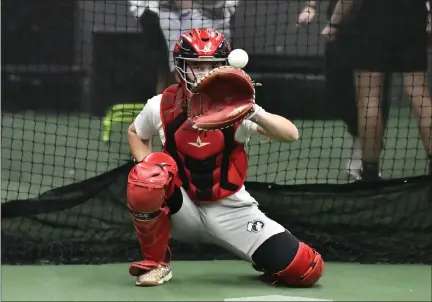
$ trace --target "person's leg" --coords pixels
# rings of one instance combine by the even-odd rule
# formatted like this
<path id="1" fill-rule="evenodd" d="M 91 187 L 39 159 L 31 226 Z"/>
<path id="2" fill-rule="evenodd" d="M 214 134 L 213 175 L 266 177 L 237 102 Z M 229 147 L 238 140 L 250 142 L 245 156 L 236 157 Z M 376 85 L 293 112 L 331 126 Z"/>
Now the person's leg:
<path id="1" fill-rule="evenodd" d="M 201 219 L 200 212 L 196 203 L 191 200 L 184 189 L 182 187 L 179 191 L 181 192 L 181 198 L 182 202 L 180 203 L 175 199 L 170 199 L 167 203 L 170 209 L 171 225 L 171 238 L 172 238 L 180 242 L 199 243 L 200 242 L 211 243 L 212 241 L 207 232 Z"/>
<path id="2" fill-rule="evenodd" d="M 358 133 L 358 121 L 356 99 L 356 93 L 352 60 L 349 54 L 351 50 L 351 43 L 346 39 L 340 38 L 335 40 L 327 42 L 325 48 L 325 61 L 326 93 L 329 104 L 338 112 L 345 123 L 348 131 L 353 139 L 353 143 L 351 155 L 344 165 L 349 178 L 354 180 L 359 179 L 362 162 L 362 148 Z"/>
<path id="3" fill-rule="evenodd" d="M 195 204 L 190 200 L 185 191 L 178 187 L 179 183 L 178 168 L 173 158 L 168 154 L 161 152 L 153 152 L 146 156 L 143 161 L 135 165 L 128 174 L 126 199 L 133 225 L 136 231 L 143 259 L 142 261 L 133 262 L 129 268 L 129 274 L 136 277 L 136 286 L 154 286 L 162 284 L 172 279 L 172 273 L 170 267 L 171 258 L 169 246 L 170 237 L 182 240 L 194 241 L 207 236 L 203 236 L 204 228 L 198 211 Z"/>
<path id="4" fill-rule="evenodd" d="M 426 24 L 426 18 L 420 19 L 415 28 L 410 29 L 411 35 L 406 37 L 396 53 L 397 55 L 396 61 L 399 62 L 401 72 L 404 71 L 403 76 L 403 81 L 404 89 L 407 94 L 419 123 L 419 132 L 429 160 L 429 174 L 432 174 L 432 106 L 429 83 L 427 73 L 427 45 L 428 37 L 425 30 Z"/>
<path id="5" fill-rule="evenodd" d="M 208 235 L 201 220 L 200 213 L 195 203 L 191 201 L 187 194 L 183 189 L 177 187 L 166 203 L 169 210 L 170 228 L 170 238 L 180 242 L 193 243 L 203 242 L 207 243 L 211 243 L 211 236 Z M 170 266 L 171 260 L 171 252 L 169 248 L 165 254 L 165 258 L 162 265 L 157 266 L 153 269 L 143 269 L 140 267 L 142 262 L 134 263 L 133 271 L 130 274 L 137 277 L 136 285 L 141 286 L 155 286 L 160 285 L 171 280 L 173 274 Z M 154 233 L 154 238 L 157 238 L 160 234 Z"/>
<path id="6" fill-rule="evenodd" d="M 177 202 L 181 202 L 174 189 L 177 182 L 177 169 L 174 161 L 168 154 L 161 152 L 155 152 L 148 155 L 139 163 L 133 166 L 128 175 L 126 200 L 133 225 L 135 229 L 140 247 L 143 260 L 132 263 L 129 268 L 129 274 L 136 277 L 136 285 L 143 286 L 149 286 L 161 284 L 171 279 L 171 273 L 169 267 L 169 243 L 171 227 L 171 220 L 169 216 L 170 211 L 165 199 L 174 198 Z"/>
<path id="7" fill-rule="evenodd" d="M 427 37 L 426 31 L 427 15 L 424 2 L 406 0 L 389 2 L 388 5 L 396 5 L 392 8 L 388 7 L 390 13 L 399 12 L 398 16 L 387 15 L 390 19 L 380 25 L 380 20 L 386 20 L 381 13 L 381 19 L 369 23 L 376 27 L 376 37 L 370 35 L 375 31 L 364 32 L 363 39 L 359 39 L 361 47 L 359 47 L 360 58 L 365 56 L 366 60 L 361 60 L 356 69 L 360 71 L 369 71 L 370 73 L 360 73 L 358 80 L 358 92 L 359 120 L 359 129 L 363 144 L 363 178 L 375 179 L 378 171 L 378 163 L 381 147 L 381 139 L 383 132 L 382 110 L 377 99 L 382 98 L 381 105 L 389 106 L 389 99 L 383 99 L 382 92 L 388 92 L 378 88 L 382 85 L 382 77 L 379 73 L 386 73 L 386 77 L 390 73 L 412 71 L 426 71 Z M 422 137 L 428 150 L 430 147 L 430 125 L 430 110 L 421 110 L 422 106 L 429 107 L 421 96 L 414 96 L 418 94 L 424 95 L 424 88 L 413 90 L 413 86 L 419 87 L 424 80 L 421 76 L 417 77 L 404 77 L 404 85 L 418 114 L 422 111 L 420 119 L 422 124 Z M 381 6 L 377 11 L 385 11 L 385 7 Z M 365 87 L 370 81 L 370 89 Z M 384 112 L 385 116 L 389 112 Z M 382 88 L 389 89 L 387 86 Z"/>
<path id="8" fill-rule="evenodd" d="M 213 237 L 218 239 L 217 244 L 229 250 L 243 259 L 251 263 L 274 281 L 293 286 L 309 286 L 315 284 L 323 274 L 324 263 L 320 255 L 310 247 L 296 238 L 281 225 L 268 217 L 260 211 L 254 198 L 243 189 L 236 194 L 216 204 L 200 205 L 199 209 L 207 231 Z"/>
<path id="9" fill-rule="evenodd" d="M 382 140 L 384 128 L 383 125 L 381 109 L 381 102 L 383 83 L 383 78 L 382 73 L 375 72 L 360 71 L 356 73 L 357 100 L 358 112 L 358 122 L 359 136 L 361 140 L 362 148 L 362 172 L 361 177 L 365 180 L 373 180 L 379 178 L 379 163 L 382 146 Z"/>
<path id="10" fill-rule="evenodd" d="M 358 128 L 362 149 L 362 166 L 360 179 L 368 181 L 379 179 L 379 165 L 384 127 L 382 111 L 384 84 L 384 75 L 390 70 L 391 66 L 389 63 L 388 42 L 384 38 L 384 33 L 380 33 L 376 35 L 368 31 L 364 30 L 357 35 L 352 37 L 353 45 L 353 61 L 355 72 L 356 93 L 358 117 Z"/>
<path id="11" fill-rule="evenodd" d="M 392 60 L 394 51 L 393 42 L 397 36 L 398 32 L 393 25 L 395 16 L 389 15 L 393 12 L 400 11 L 395 8 L 399 1 L 361 1 L 360 6 L 353 19 L 353 30 L 347 34 L 352 42 L 353 58 L 357 95 L 358 119 L 358 128 L 362 146 L 362 162 L 361 179 L 369 181 L 379 179 L 379 165 L 384 127 L 384 118 L 387 118 L 389 101 L 384 98 L 390 86 L 384 85 L 385 81 L 391 80 L 390 75 L 395 72 Z"/>
<path id="12" fill-rule="evenodd" d="M 419 121 L 419 129 L 421 138 L 428 156 L 429 164 L 429 174 L 432 174 L 432 105 L 427 76 L 425 72 L 416 72 L 412 73 L 403 73 L 403 81 L 405 90 L 408 95 L 415 113 Z"/>

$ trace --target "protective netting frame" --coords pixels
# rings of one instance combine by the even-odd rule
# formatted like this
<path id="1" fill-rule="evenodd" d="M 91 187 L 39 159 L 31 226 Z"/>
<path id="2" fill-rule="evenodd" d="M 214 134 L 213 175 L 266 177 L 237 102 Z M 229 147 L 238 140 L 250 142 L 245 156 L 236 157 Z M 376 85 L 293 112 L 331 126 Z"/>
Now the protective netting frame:
<path id="1" fill-rule="evenodd" d="M 432 213 L 432 208 L 427 198 L 431 193 L 431 188 L 425 189 L 431 178 L 426 177 L 407 180 L 393 180 L 378 184 L 323 185 L 278 186 L 270 186 L 260 183 L 248 183 L 247 187 L 250 193 L 260 201 L 261 209 L 271 217 L 279 221 L 294 234 L 299 234 L 303 240 L 310 242 L 330 261 L 339 261 L 369 263 L 432 263 L 432 257 L 429 252 L 432 246 L 432 239 L 428 235 L 432 229 L 432 223 L 428 218 Z M 75 195 L 76 185 L 70 185 L 57 192 L 51 192 L 23 211 L 22 206 L 23 202 L 11 202 L 2 208 L 2 217 L 9 217 L 9 221 L 22 237 L 15 237 L 2 233 L 2 262 L 12 264 L 54 263 L 59 264 L 94 264 L 133 261 L 140 258 L 139 246 L 125 206 L 121 199 L 124 195 L 125 177 L 133 163 L 129 163 L 86 182 L 94 188 L 94 194 L 83 202 L 80 196 Z M 172 241 L 171 245 L 174 257 L 178 260 L 197 260 L 197 254 L 200 260 L 223 259 L 236 259 L 229 252 L 213 246 L 200 244 L 188 244 Z M 116 217 L 110 216 L 108 231 L 106 228 L 107 222 L 102 212 L 95 215 L 81 215 L 95 205 L 99 208 L 109 202 L 110 208 L 121 208 L 123 215 Z M 29 220 L 35 235 L 19 228 L 25 220 Z M 60 210 L 62 221 L 60 232 L 57 225 L 51 222 L 58 220 L 58 214 Z M 44 240 L 40 233 L 41 226 L 48 234 L 49 240 Z M 44 203 L 44 214 L 31 215 L 42 211 L 39 203 Z M 63 240 L 64 233 L 68 233 L 68 243 Z M 33 241 L 26 242 L 27 237 Z"/>

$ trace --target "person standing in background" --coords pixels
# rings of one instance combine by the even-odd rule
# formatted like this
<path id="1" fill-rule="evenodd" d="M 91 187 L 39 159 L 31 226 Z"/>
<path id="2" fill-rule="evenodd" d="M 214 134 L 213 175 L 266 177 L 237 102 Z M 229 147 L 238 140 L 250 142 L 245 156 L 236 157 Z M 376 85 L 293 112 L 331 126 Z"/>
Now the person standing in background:
<path id="1" fill-rule="evenodd" d="M 347 17 L 344 24 L 340 26 L 339 34 L 333 33 L 329 31 L 334 29 L 329 27 L 330 19 L 339 0 L 330 0 L 326 10 L 328 24 L 323 28 L 321 33 L 326 37 L 324 54 L 325 60 L 325 74 L 326 96 L 332 108 L 338 112 L 345 123 L 348 131 L 354 140 L 350 157 L 344 164 L 344 170 L 347 174 L 350 180 L 359 180 L 362 163 L 362 148 L 361 141 L 359 137 L 356 100 L 356 92 L 354 76 L 354 65 L 350 53 L 352 53 L 352 46 L 349 39 L 340 35 L 342 33 L 349 31 L 349 21 Z M 310 0 L 299 14 L 297 23 L 301 27 L 307 27 L 317 16 L 317 1 Z M 388 105 L 387 110 L 383 110 L 385 119 L 388 114 Z"/>
<path id="2" fill-rule="evenodd" d="M 175 65 L 173 59 L 169 56 L 173 51 L 178 38 L 182 33 L 192 28 L 212 28 L 222 33 L 227 41 L 231 43 L 231 31 L 230 24 L 239 0 L 160 0 L 158 1 L 129 1 L 129 9 L 138 19 L 145 34 L 153 30 L 153 28 L 149 28 L 147 18 L 153 18 L 157 17 L 163 34 L 166 46 L 166 57 L 169 64 L 161 64 L 158 74 L 158 78 L 156 92 L 160 93 L 168 86 L 176 82 L 175 73 Z"/>
<path id="3" fill-rule="evenodd" d="M 415 114 L 419 121 L 419 131 L 428 159 L 429 174 L 432 175 L 432 104 L 429 89 L 427 74 L 427 54 L 428 34 L 430 19 L 429 1 L 421 0 L 364 0 L 360 1 L 350 0 L 339 0 L 333 12 L 329 25 L 324 29 L 323 34 L 336 34 L 342 29 L 347 17 L 354 20 L 350 34 L 354 49 L 353 59 L 357 92 L 358 128 L 362 146 L 362 160 L 361 179 L 366 180 L 374 180 L 379 179 L 379 164 L 384 128 L 384 123 L 382 118 L 383 80 L 384 73 L 402 73 L 404 89 L 408 96 Z"/>
<path id="4" fill-rule="evenodd" d="M 427 66 L 427 30 L 430 34 L 430 14 L 428 24 L 427 19 L 428 3 L 424 0 L 383 0 L 376 2 L 369 0 L 332 0 L 328 10 L 328 23 L 320 33 L 328 37 L 327 50 L 327 66 L 348 60 L 354 76 L 356 91 L 356 101 L 357 129 L 353 130 L 354 126 L 348 126 L 352 135 L 356 137 L 353 150 L 353 155 L 347 166 L 350 174 L 358 180 L 372 180 L 380 178 L 379 163 L 384 127 L 389 108 L 388 100 L 383 100 L 384 76 L 396 72 L 402 72 L 405 91 L 408 95 L 419 121 L 420 134 L 428 155 L 429 165 L 429 173 L 432 173 L 431 142 L 432 110 L 426 71 Z M 315 15 L 316 9 L 316 1 L 310 1 L 308 5 L 299 16 L 299 24 L 308 24 Z M 328 60 L 332 48 L 337 54 L 332 56 L 335 60 Z M 335 82 L 337 86 L 341 86 L 341 78 Z M 341 98 L 335 97 L 338 101 L 343 102 Z M 351 116 L 348 120 L 353 120 Z"/>

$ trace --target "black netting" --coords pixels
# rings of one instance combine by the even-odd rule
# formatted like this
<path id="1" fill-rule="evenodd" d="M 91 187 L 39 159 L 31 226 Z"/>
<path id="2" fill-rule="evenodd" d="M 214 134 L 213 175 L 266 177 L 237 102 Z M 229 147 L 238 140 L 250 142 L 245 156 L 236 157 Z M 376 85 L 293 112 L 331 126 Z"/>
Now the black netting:
<path id="1" fill-rule="evenodd" d="M 430 101 L 428 83 L 423 81 L 422 73 L 400 75 L 387 73 L 380 85 L 383 96 L 381 107 L 385 130 L 379 170 L 384 180 L 365 183 L 352 182 L 345 171 L 347 162 L 356 156 L 357 146 L 352 135 L 361 132 L 357 122 L 353 67 L 346 64 L 345 52 L 337 42 L 357 32 L 354 20 L 369 10 L 357 7 L 358 15 L 351 16 L 340 39 L 330 42 L 318 34 L 327 24 L 327 1 L 318 1 L 316 18 L 306 29 L 295 25 L 305 3 L 297 1 L 193 1 L 201 7 L 182 14 L 163 0 L 157 8 L 154 1 L 138 1 L 149 5 L 148 9 L 136 9 L 127 1 L 29 0 L 6 0 L 2 2 L 2 27 L 3 46 L 2 53 L 2 263 L 100 263 L 137 260 L 140 256 L 135 234 L 125 205 L 125 180 L 131 166 L 126 129 L 145 102 L 160 90 L 160 86 L 169 81 L 168 41 L 177 38 L 179 30 L 194 26 L 213 26 L 225 33 L 235 48 L 244 48 L 250 56 L 247 72 L 264 86 L 257 90 L 257 102 L 267 110 L 292 119 L 300 130 L 301 140 L 292 144 L 266 142 L 254 137 L 247 147 L 250 163 L 247 188 L 260 203 L 263 211 L 319 250 L 327 260 L 375 262 L 412 262 L 431 263 L 432 180 L 429 175 L 428 152 L 424 151 L 430 139 Z M 202 245 L 187 245 L 173 242 L 176 259 L 209 259 L 234 257 L 225 251 Z M 402 37 L 399 45 L 392 45 L 394 53 L 401 53 L 411 41 Z M 422 20 L 422 13 L 414 14 L 413 6 L 401 20 Z M 394 13 L 404 14 L 403 1 L 392 8 Z M 159 139 L 154 139 L 154 150 L 160 150 Z M 415 28 L 415 22 L 406 22 L 405 26 Z M 409 107 L 410 101 L 421 105 Z M 371 19 L 377 14 L 369 11 Z"/>

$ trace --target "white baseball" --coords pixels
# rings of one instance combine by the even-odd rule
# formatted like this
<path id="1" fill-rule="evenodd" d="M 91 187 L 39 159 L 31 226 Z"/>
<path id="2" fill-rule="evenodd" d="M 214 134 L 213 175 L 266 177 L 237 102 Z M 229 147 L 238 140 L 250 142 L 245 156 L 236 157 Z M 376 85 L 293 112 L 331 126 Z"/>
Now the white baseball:
<path id="1" fill-rule="evenodd" d="M 243 68 L 247 65 L 249 58 L 247 52 L 242 49 L 235 49 L 230 53 L 228 57 L 228 61 L 230 65 L 236 68 Z"/>

